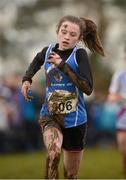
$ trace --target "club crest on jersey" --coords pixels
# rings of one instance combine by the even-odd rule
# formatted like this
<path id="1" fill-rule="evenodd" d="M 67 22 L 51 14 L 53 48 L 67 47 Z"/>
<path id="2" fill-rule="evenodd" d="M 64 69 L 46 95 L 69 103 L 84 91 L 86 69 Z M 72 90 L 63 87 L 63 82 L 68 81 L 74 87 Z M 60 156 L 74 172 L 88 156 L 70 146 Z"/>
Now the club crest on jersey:
<path id="1" fill-rule="evenodd" d="M 49 71 L 48 75 L 51 79 L 54 78 L 56 80 L 54 81 L 60 82 L 62 79 L 62 75 L 61 74 L 57 68 L 53 68 Z"/>
<path id="2" fill-rule="evenodd" d="M 53 72 L 53 76 L 56 81 L 59 82 L 62 80 L 62 76 L 61 76 L 60 72 L 56 71 L 57 72 Z"/>

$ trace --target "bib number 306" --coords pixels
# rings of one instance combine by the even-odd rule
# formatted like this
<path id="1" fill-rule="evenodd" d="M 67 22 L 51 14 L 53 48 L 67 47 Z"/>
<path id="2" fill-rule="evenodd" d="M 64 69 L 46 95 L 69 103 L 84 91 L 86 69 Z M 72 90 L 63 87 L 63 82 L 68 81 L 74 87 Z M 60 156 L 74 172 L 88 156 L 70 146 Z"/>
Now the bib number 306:
<path id="1" fill-rule="evenodd" d="M 65 114 L 70 113 L 76 111 L 77 103 L 77 98 L 76 93 L 72 93 L 64 90 L 60 91 L 59 90 L 55 91 L 49 94 L 48 99 L 48 108 L 50 113 L 53 114 Z"/>
<path id="2" fill-rule="evenodd" d="M 59 103 L 58 106 L 58 108 L 60 112 L 67 111 L 71 111 L 73 107 L 72 106 L 72 101 L 69 100 L 69 101 Z"/>

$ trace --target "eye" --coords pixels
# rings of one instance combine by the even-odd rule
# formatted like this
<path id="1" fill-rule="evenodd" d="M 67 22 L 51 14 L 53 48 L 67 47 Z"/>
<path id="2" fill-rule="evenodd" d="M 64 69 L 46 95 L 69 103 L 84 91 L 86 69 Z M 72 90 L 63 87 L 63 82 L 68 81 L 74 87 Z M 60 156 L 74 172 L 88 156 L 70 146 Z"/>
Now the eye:
<path id="1" fill-rule="evenodd" d="M 61 30 L 62 34 L 66 34 L 68 32 L 65 30 Z"/>
<path id="2" fill-rule="evenodd" d="M 77 36 L 77 34 L 72 32 L 72 33 L 69 34 L 73 37 Z"/>

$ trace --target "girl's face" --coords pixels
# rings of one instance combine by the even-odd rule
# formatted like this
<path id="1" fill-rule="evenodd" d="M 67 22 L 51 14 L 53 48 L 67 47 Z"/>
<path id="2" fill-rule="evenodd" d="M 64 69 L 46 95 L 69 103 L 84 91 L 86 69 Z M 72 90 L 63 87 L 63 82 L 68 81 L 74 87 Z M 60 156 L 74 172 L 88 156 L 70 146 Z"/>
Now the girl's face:
<path id="1" fill-rule="evenodd" d="M 59 49 L 61 50 L 65 50 L 73 48 L 80 40 L 80 29 L 78 25 L 74 23 L 68 21 L 64 21 L 66 22 L 63 22 L 59 29 L 59 31 L 57 33 L 57 38 L 59 45 Z"/>

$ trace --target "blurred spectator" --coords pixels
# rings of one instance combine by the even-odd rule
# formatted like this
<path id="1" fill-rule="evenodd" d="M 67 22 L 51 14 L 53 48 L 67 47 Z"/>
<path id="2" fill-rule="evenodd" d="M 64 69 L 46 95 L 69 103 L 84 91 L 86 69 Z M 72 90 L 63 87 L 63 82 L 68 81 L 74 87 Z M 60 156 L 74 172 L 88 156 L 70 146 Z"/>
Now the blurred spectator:
<path id="1" fill-rule="evenodd" d="M 7 107 L 6 98 L 7 98 L 3 92 L 1 92 L 1 86 L 0 89 L 0 152 L 2 152 L 2 153 L 6 151 L 7 134 L 8 130 L 9 132 L 8 116 L 7 111 Z"/>
<path id="2" fill-rule="evenodd" d="M 19 90 L 19 102 L 21 111 L 21 115 L 23 120 L 23 127 L 25 135 L 26 152 L 27 151 L 37 150 L 41 148 L 41 143 L 40 128 L 38 124 L 38 115 L 39 117 L 37 110 L 38 110 L 37 107 L 38 106 L 37 103 L 37 98 L 38 100 L 37 94 L 34 94 L 36 93 L 32 91 L 32 93 L 33 99 L 29 102 L 25 101 L 21 93 L 20 88 Z"/>
<path id="3" fill-rule="evenodd" d="M 88 106 L 89 127 L 88 134 L 88 138 L 89 146 L 99 145 L 102 147 L 108 147 L 113 146 L 114 143 L 115 145 L 115 128 L 116 114 L 118 110 L 118 106 L 115 104 L 110 103 L 105 100 L 106 99 L 102 93 L 96 91 L 94 95 L 94 98 L 91 103 L 90 101 L 90 106 Z"/>
<path id="4" fill-rule="evenodd" d="M 88 145 L 91 146 L 97 145 L 99 143 L 100 139 L 99 133 L 101 132 L 101 121 L 103 109 L 104 103 L 103 94 L 102 96 L 101 92 L 95 92 L 94 97 L 90 103 L 91 104 L 87 106 L 88 108 L 88 116 L 89 120 L 88 125 L 89 126 L 88 131 Z"/>
<path id="5" fill-rule="evenodd" d="M 125 67 L 124 65 L 125 69 L 120 70 L 114 73 L 114 76 L 113 74 L 111 82 L 110 84 L 108 100 L 113 103 L 116 103 L 120 108 L 119 112 L 118 113 L 116 124 L 116 129 L 117 141 L 119 149 L 122 154 L 123 160 L 123 168 L 125 176 L 126 176 L 126 65 Z M 125 48 L 125 53 L 124 60 L 126 64 L 126 46 Z"/>
<path id="6" fill-rule="evenodd" d="M 10 107 L 8 105 L 8 101 L 11 96 L 11 92 L 9 88 L 7 88 L 4 84 L 4 80 L 2 77 L 0 80 L 1 80 L 0 83 L 0 152 L 3 153 L 7 151 L 9 146 L 8 147 L 8 143 L 6 142 L 8 142 L 9 132 L 10 128 L 8 119 L 9 113 L 9 109 Z"/>
<path id="7" fill-rule="evenodd" d="M 0 152 L 3 153 L 10 152 L 27 151 L 40 150 L 38 149 L 42 148 L 42 143 L 40 129 L 37 122 L 39 114 L 39 110 L 41 106 L 43 99 L 39 96 L 40 92 L 39 93 L 39 88 L 34 88 L 35 90 L 33 93 L 34 98 L 32 102 L 25 102 L 21 94 L 19 81 L 20 83 L 21 81 L 21 74 L 19 73 L 12 73 L 14 74 L 9 74 L 9 78 L 5 76 L 0 78 L 0 131 Z M 38 87 L 37 85 L 36 83 L 36 87 Z"/>

